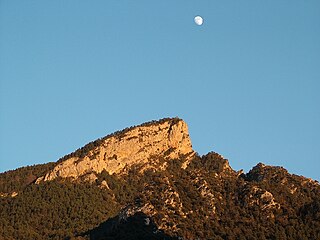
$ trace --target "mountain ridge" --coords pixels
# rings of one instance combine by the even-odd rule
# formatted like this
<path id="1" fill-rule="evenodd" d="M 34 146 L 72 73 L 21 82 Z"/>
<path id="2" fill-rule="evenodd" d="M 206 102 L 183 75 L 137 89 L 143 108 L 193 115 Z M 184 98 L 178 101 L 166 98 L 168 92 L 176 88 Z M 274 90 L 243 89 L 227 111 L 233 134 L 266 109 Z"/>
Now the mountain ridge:
<path id="1" fill-rule="evenodd" d="M 200 156 L 193 150 L 186 123 L 180 118 L 168 118 L 128 128 L 92 142 L 55 162 L 51 163 L 26 167 L 0 174 L 0 239 L 159 239 L 320 239 L 320 186 L 317 181 L 292 174 L 282 167 L 272 166 L 259 163 L 247 173 L 233 170 L 226 159 L 220 154 L 213 152 Z M 82 161 L 87 168 L 76 169 Z M 93 167 L 92 162 L 100 162 L 98 169 Z M 116 167 L 108 163 L 117 163 Z"/>
<path id="2" fill-rule="evenodd" d="M 182 119 L 176 118 L 168 118 L 157 121 L 153 121 L 133 127 L 131 127 L 99 139 L 68 155 L 58 162 L 54 169 L 44 176 L 39 178 L 36 182 L 52 180 L 58 177 L 78 179 L 77 178 L 88 173 L 99 173 L 105 169 L 110 174 L 117 173 L 115 174 L 125 173 L 133 164 L 145 164 L 153 158 L 164 156 L 169 159 L 177 158 L 181 155 L 188 155 L 190 159 L 194 153 L 189 135 L 187 125 Z M 91 179 L 95 178 L 92 175 Z M 187 163 L 186 161 L 185 168 Z"/>

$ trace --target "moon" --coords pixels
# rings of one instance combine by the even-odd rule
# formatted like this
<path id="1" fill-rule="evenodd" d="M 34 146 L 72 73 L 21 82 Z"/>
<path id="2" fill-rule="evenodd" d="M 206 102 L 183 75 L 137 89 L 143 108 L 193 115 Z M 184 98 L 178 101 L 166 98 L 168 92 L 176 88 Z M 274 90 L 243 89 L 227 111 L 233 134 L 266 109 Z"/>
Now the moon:
<path id="1" fill-rule="evenodd" d="M 201 16 L 197 16 L 194 18 L 194 22 L 199 26 L 201 26 L 203 23 L 203 18 Z"/>

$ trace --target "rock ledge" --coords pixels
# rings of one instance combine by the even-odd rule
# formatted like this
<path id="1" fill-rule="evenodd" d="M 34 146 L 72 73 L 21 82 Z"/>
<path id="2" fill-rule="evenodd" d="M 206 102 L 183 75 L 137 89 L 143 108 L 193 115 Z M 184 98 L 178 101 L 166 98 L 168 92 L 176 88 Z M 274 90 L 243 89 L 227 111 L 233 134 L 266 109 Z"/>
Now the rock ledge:
<path id="1" fill-rule="evenodd" d="M 133 165 L 138 164 L 145 164 L 155 159 L 155 156 L 171 159 L 178 158 L 182 156 L 191 157 L 194 153 L 188 131 L 187 124 L 182 120 L 178 118 L 169 118 L 143 124 L 135 127 L 129 128 L 93 142 L 87 152 L 79 154 L 70 154 L 66 156 L 49 172 L 44 176 L 38 179 L 37 182 L 52 180 L 58 177 L 66 178 L 70 177 L 76 179 L 90 173 L 99 173 L 105 170 L 110 174 L 118 174 L 123 173 Z M 82 150 L 86 148 L 85 146 Z"/>

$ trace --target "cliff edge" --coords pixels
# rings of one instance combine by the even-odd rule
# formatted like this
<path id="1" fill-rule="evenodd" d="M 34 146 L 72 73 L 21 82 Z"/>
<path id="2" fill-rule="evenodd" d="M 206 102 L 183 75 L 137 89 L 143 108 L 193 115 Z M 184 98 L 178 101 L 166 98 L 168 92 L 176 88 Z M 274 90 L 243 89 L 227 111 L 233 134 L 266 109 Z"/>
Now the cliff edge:
<path id="1" fill-rule="evenodd" d="M 182 157 L 186 158 L 185 167 L 189 158 L 194 155 L 194 153 L 188 131 L 188 126 L 184 121 L 178 118 L 170 118 L 157 121 L 153 121 L 134 127 L 129 128 L 97 140 L 78 150 L 74 153 L 68 155 L 58 162 L 56 166 L 44 176 L 39 178 L 36 182 L 52 180 L 58 177 L 76 179 L 87 174 L 96 173 L 101 173 L 104 169 L 110 174 L 118 174 L 125 173 L 132 166 L 136 164 L 147 164 L 160 158 L 173 159 Z"/>

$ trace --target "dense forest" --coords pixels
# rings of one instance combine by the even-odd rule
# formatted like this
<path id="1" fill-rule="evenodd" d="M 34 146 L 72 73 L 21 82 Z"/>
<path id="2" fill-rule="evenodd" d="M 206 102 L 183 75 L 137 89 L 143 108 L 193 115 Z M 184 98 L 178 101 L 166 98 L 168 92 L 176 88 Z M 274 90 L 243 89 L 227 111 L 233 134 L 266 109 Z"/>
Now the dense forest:
<path id="1" fill-rule="evenodd" d="M 16 169 L 17 170 L 11 170 L 0 174 L 0 193 L 7 193 L 18 192 L 22 191 L 29 185 L 35 181 L 38 177 L 42 176 L 47 172 L 53 168 L 55 164 L 54 162 L 50 162 L 50 163 L 24 167 Z"/>
<path id="2" fill-rule="evenodd" d="M 289 174 L 284 168 L 267 166 L 259 164 L 246 174 L 233 171 L 226 160 L 216 153 L 212 152 L 201 157 L 196 155 L 186 169 L 181 168 L 183 159 L 166 160 L 160 159 L 160 166 L 167 160 L 167 168 L 162 170 L 152 168 L 141 170 L 145 167 L 137 164 L 125 176 L 110 175 L 104 170 L 93 183 L 82 180 L 61 179 L 35 184 L 34 180 L 53 167 L 53 163 L 28 167 L 0 174 L 0 192 L 5 193 L 18 192 L 17 196 L 3 195 L 0 199 L 0 239 L 220 239 L 320 239 L 320 188 L 318 183 L 299 176 Z"/>

